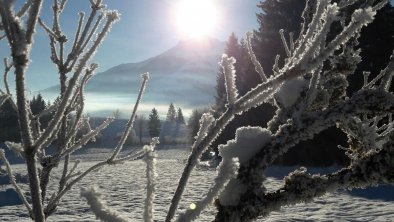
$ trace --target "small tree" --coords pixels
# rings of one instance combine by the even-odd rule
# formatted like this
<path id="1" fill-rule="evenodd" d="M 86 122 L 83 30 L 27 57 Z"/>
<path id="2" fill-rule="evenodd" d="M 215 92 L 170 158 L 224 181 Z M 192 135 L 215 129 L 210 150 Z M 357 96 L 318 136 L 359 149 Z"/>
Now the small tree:
<path id="1" fill-rule="evenodd" d="M 177 113 L 176 120 L 178 124 L 185 124 L 185 120 L 183 115 L 182 110 L 181 108 L 178 108 Z"/>
<path id="2" fill-rule="evenodd" d="M 30 102 L 30 108 L 32 112 L 33 115 L 36 115 L 40 113 L 46 109 L 46 105 L 45 102 L 42 97 L 41 94 L 38 94 L 36 98 L 35 95 Z"/>
<path id="3" fill-rule="evenodd" d="M 119 119 L 120 118 L 122 113 L 121 112 L 119 109 L 115 109 L 112 114 L 112 115 L 115 119 Z"/>
<path id="4" fill-rule="evenodd" d="M 149 114 L 149 118 L 148 127 L 149 133 L 152 138 L 157 137 L 160 135 L 161 124 L 157 110 L 154 108 L 153 108 L 150 115 Z"/>
<path id="5" fill-rule="evenodd" d="M 171 103 L 168 109 L 167 116 L 166 115 L 166 120 L 167 122 L 171 122 L 172 123 L 176 121 L 176 119 L 177 115 L 176 110 L 173 104 L 174 103 Z"/>

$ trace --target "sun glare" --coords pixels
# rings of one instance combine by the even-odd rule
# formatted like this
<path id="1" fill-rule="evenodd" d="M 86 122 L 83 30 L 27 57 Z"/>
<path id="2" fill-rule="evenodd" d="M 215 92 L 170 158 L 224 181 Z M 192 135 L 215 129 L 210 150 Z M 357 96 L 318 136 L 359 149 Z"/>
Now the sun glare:
<path id="1" fill-rule="evenodd" d="M 200 38 L 204 36 L 209 35 L 214 29 L 218 19 L 218 14 L 212 0 L 182 0 L 177 4 L 175 13 L 177 25 L 180 32 L 187 37 L 192 38 Z"/>

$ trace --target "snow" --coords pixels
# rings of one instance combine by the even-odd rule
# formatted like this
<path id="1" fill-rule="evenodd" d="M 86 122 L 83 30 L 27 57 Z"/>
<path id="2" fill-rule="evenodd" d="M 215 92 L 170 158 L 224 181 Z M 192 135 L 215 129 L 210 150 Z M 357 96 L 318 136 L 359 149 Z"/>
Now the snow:
<path id="1" fill-rule="evenodd" d="M 298 77 L 289 80 L 282 84 L 280 88 L 277 93 L 278 98 L 278 102 L 286 108 L 290 107 L 296 103 L 299 98 L 302 91 L 307 87 L 308 87 L 308 81 L 306 80 L 302 77 Z"/>
<path id="2" fill-rule="evenodd" d="M 238 204 L 242 194 L 247 190 L 246 185 L 243 184 L 243 183 L 236 179 L 232 179 L 227 185 L 224 191 L 220 194 L 219 198 L 220 202 L 223 206 L 235 206 Z"/>
<path id="3" fill-rule="evenodd" d="M 263 145 L 267 143 L 271 137 L 271 133 L 269 130 L 258 127 L 252 127 L 241 127 L 237 129 L 235 138 L 234 140 L 230 140 L 224 145 L 219 145 L 219 152 L 221 157 L 225 160 L 230 160 L 235 157 L 238 157 L 240 164 L 244 163 L 257 153 Z"/>
<path id="4" fill-rule="evenodd" d="M 223 54 L 220 64 L 223 69 L 225 79 L 225 83 L 227 95 L 227 101 L 230 105 L 234 104 L 234 103 L 238 96 L 238 94 L 236 86 L 236 77 L 235 73 L 236 73 L 234 65 L 236 62 L 235 58 L 231 57 L 229 57 L 225 54 Z"/>
<path id="5" fill-rule="evenodd" d="M 48 220 L 57 222 L 68 221 L 99 221 L 90 210 L 84 199 L 80 197 L 80 187 L 86 187 L 95 185 L 99 188 L 102 195 L 102 200 L 107 206 L 133 221 L 143 221 L 146 180 L 145 173 L 146 163 L 140 160 L 121 165 L 117 165 L 103 168 L 97 173 L 91 174 L 65 196 L 57 212 Z M 260 218 L 256 221 L 388 221 L 394 218 L 394 189 L 386 187 L 381 195 L 370 195 L 371 190 L 358 190 L 358 193 L 344 191 L 340 191 L 318 198 L 314 202 L 287 207 L 283 207 L 280 211 L 271 213 L 265 220 Z M 167 210 L 188 153 L 188 149 L 158 149 L 157 169 L 158 173 L 156 189 L 155 210 L 155 221 L 164 221 Z M 180 207 L 180 211 L 188 210 L 191 203 L 195 203 L 212 185 L 213 179 L 216 175 L 216 170 L 193 170 L 190 183 L 184 195 Z M 23 205 L 0 207 L 0 221 L 5 222 L 11 221 L 26 222 L 30 221 Z M 267 173 L 266 187 L 270 190 L 278 189 L 282 183 L 283 175 L 299 167 L 272 167 Z M 108 156 L 108 150 L 101 150 L 95 149 L 94 153 L 77 156 L 84 161 L 79 166 L 86 168 L 96 163 L 93 157 L 101 156 L 101 158 Z M 213 206 L 203 212 L 197 221 L 213 221 L 213 214 L 215 210 Z M 336 168 L 308 168 L 308 171 L 327 173 L 329 171 L 336 170 Z M 13 165 L 15 173 L 25 172 L 25 166 L 21 164 Z M 0 186 L 0 198 L 4 197 L 2 193 L 12 186 Z M 61 175 L 61 170 L 57 168 L 54 177 Z M 28 189 L 27 184 L 20 184 L 24 190 Z M 375 194 L 380 187 L 372 189 Z M 51 188 L 56 188 L 57 184 L 51 184 Z M 133 173 L 129 173 L 131 168 Z"/>

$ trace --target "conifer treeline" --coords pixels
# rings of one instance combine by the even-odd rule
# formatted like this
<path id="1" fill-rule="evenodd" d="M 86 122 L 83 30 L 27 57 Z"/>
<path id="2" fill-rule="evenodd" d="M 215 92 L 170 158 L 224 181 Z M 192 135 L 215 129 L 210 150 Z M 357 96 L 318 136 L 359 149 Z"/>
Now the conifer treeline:
<path id="1" fill-rule="evenodd" d="M 11 141 L 20 142 L 19 123 L 18 124 L 17 114 L 11 103 L 7 100 L 0 108 L 0 142 Z M 41 94 L 36 95 L 38 96 L 33 96 L 30 102 L 30 108 L 33 115 L 36 115 L 40 113 L 44 110 L 49 106 L 50 106 L 50 102 L 45 102 Z M 50 115 L 45 115 L 40 118 L 40 124 L 42 128 L 47 126 L 50 119 Z"/>

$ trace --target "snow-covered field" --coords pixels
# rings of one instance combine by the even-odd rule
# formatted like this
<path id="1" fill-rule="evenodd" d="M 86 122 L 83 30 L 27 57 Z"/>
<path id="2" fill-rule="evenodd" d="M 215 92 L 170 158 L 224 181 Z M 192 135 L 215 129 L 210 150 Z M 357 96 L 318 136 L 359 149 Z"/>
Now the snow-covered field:
<path id="1" fill-rule="evenodd" d="M 121 212 L 126 216 L 134 221 L 142 221 L 143 209 L 143 204 L 145 196 L 145 163 L 140 160 L 120 165 L 105 167 L 98 172 L 90 175 L 65 196 L 57 212 L 50 217 L 50 221 L 96 221 L 95 217 L 88 208 L 86 203 L 80 196 L 80 187 L 97 186 L 102 192 L 102 197 L 112 208 Z M 310 203 L 287 207 L 278 212 L 273 213 L 265 220 L 270 221 L 391 221 L 394 217 L 394 188 L 386 187 L 364 191 L 356 191 L 352 193 L 341 191 L 329 194 Z M 159 156 L 157 163 L 158 177 L 155 205 L 156 215 L 156 221 L 163 221 L 180 174 L 183 168 L 183 164 L 188 152 L 184 149 L 167 149 L 157 151 Z M 199 168 L 193 172 L 191 180 L 180 207 L 182 211 L 196 201 L 208 190 L 216 171 Z M 0 221 L 29 221 L 23 205 L 0 207 Z M 280 176 L 290 169 L 285 167 L 274 167 L 268 174 L 268 185 L 271 189 L 278 188 L 281 182 Z M 74 157 L 85 160 L 79 167 L 85 168 L 89 167 L 98 159 L 105 155 L 104 150 L 95 149 L 92 153 Z M 198 221 L 212 221 L 214 208 L 212 207 L 205 211 Z M 13 165 L 14 172 L 24 172 L 24 165 Z M 0 186 L 0 191 L 4 191 L 11 186 Z M 56 184 L 51 184 L 52 188 L 56 188 Z M 21 186 L 27 191 L 27 185 Z"/>

